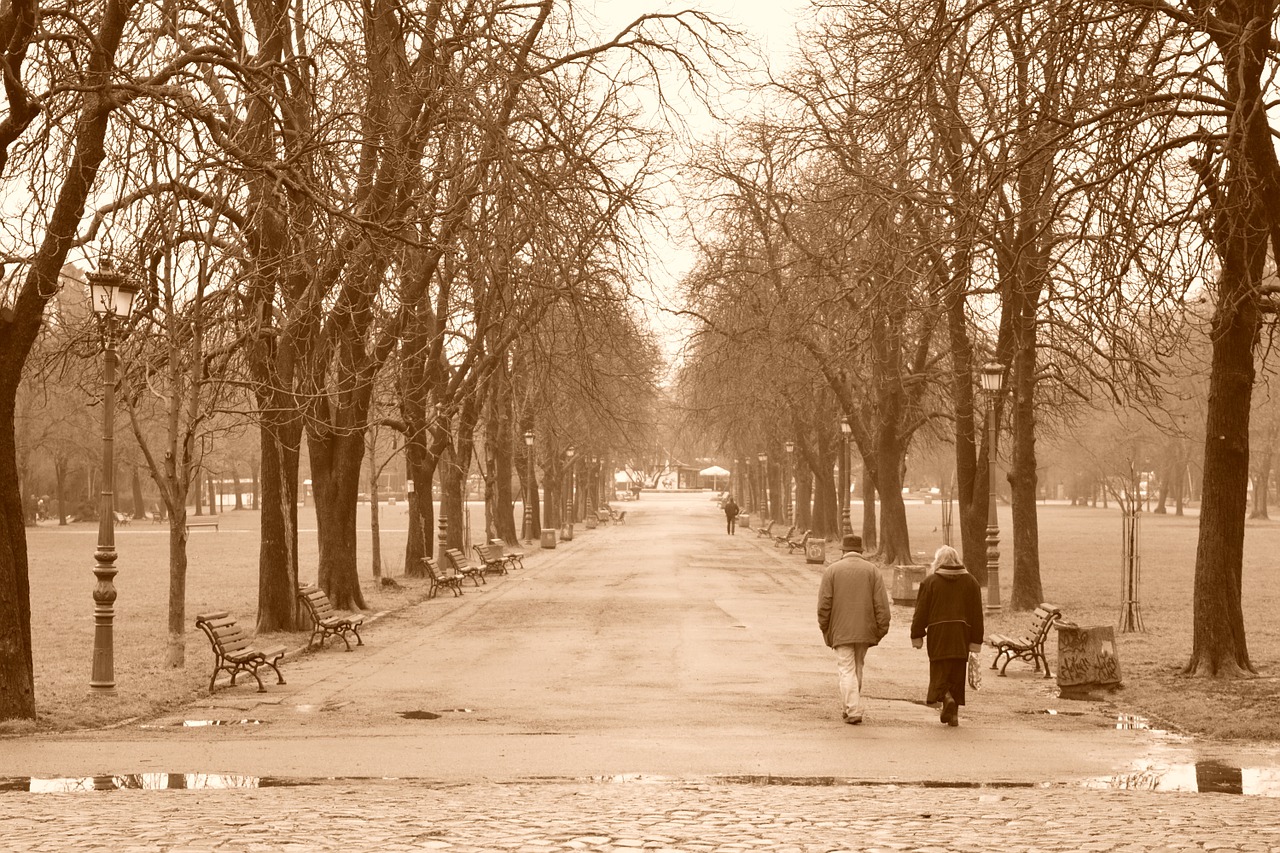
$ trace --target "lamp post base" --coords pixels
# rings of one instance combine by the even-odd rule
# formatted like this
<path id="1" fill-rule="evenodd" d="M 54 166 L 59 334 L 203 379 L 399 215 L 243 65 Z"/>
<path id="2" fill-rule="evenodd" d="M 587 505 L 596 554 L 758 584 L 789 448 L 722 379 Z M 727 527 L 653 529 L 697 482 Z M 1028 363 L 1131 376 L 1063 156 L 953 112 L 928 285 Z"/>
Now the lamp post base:
<path id="1" fill-rule="evenodd" d="M 990 613 L 998 613 L 1002 612 L 1002 607 L 999 583 L 999 570 L 989 565 L 987 571 L 987 582 L 985 612 Z"/>

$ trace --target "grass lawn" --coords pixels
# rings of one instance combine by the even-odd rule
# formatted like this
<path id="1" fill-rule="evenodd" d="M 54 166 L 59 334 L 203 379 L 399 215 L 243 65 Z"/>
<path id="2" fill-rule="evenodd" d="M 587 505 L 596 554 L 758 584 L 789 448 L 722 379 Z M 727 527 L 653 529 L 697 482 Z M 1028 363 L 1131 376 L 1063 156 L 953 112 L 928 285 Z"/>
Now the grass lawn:
<path id="1" fill-rule="evenodd" d="M 97 525 L 77 524 L 62 528 L 50 523 L 28 530 L 31 579 L 38 724 L 43 730 L 88 727 L 153 714 L 186 702 L 205 692 L 212 661 L 206 638 L 194 628 L 195 613 L 225 608 L 251 626 L 256 615 L 258 514 L 245 511 L 218 515 L 219 531 L 195 530 L 189 539 L 186 669 L 172 671 L 161 666 L 166 637 L 168 526 L 138 521 L 117 530 L 118 566 L 114 657 L 118 696 L 109 698 L 88 695 L 93 635 L 92 571 Z M 1116 705 L 1179 731 L 1215 737 L 1280 741 L 1280 722 L 1269 712 L 1275 700 L 1280 663 L 1280 592 L 1271 580 L 1274 554 L 1280 551 L 1280 522 L 1251 522 L 1247 525 L 1243 592 L 1247 637 L 1258 678 L 1230 681 L 1185 678 L 1178 674 L 1190 655 L 1193 569 L 1198 519 L 1143 514 L 1141 522 L 1142 611 L 1147 633 L 1116 636 L 1124 686 L 1115 696 Z M 1120 608 L 1121 521 L 1119 511 L 1050 504 L 1039 509 L 1042 576 L 1045 599 L 1063 607 L 1067 619 L 1081 625 L 1117 625 Z M 384 571 L 405 585 L 400 591 L 374 587 L 369 564 L 368 506 L 360 507 L 360 573 L 373 611 L 395 608 L 425 596 L 424 585 L 400 577 L 407 523 L 405 506 L 381 508 Z M 940 504 L 908 503 L 913 548 L 930 554 L 942 543 Z M 313 513 L 300 509 L 300 567 L 303 581 L 315 579 L 316 551 Z M 1011 586 L 1011 522 L 1008 507 L 1001 507 L 1003 601 L 1008 602 Z M 1023 632 L 1030 615 L 1007 612 L 988 621 L 988 631 Z M 295 647 L 305 642 L 305 634 L 263 638 Z M 30 729 L 30 723 L 0 723 L 0 732 Z M 471 517 L 482 518 L 478 505 Z"/>
<path id="2" fill-rule="evenodd" d="M 196 613 L 226 609 L 252 631 L 257 612 L 258 514 L 249 510 L 217 514 L 218 530 L 196 529 L 189 535 L 186 607 L 186 667 L 172 670 L 162 666 L 167 639 L 168 525 L 139 520 L 116 528 L 117 565 L 114 631 L 114 671 L 118 695 L 111 697 L 89 695 L 93 639 L 93 568 L 97 539 L 97 523 L 77 523 L 62 527 L 51 521 L 27 530 L 31 586 L 37 725 L 41 730 L 91 727 L 159 712 L 206 694 L 213 659 L 208 640 L 194 625 Z M 360 573 L 367 605 L 376 613 L 421 599 L 427 588 L 418 581 L 401 578 L 408 510 L 402 505 L 380 507 L 384 574 L 395 577 L 403 589 L 383 589 L 372 582 L 367 504 L 360 507 Z M 300 580 L 316 580 L 317 549 L 313 511 L 299 508 Z M 292 649 L 305 643 L 308 635 L 283 633 L 263 637 L 263 644 L 282 643 Z M 30 723 L 0 723 L 0 732 L 33 728 Z"/>
<path id="3" fill-rule="evenodd" d="M 1280 741 L 1280 721 L 1273 712 L 1280 672 L 1280 589 L 1275 582 L 1275 556 L 1280 550 L 1280 522 L 1254 521 L 1247 522 L 1242 594 L 1248 649 L 1260 677 L 1241 680 L 1217 680 L 1184 677 L 1179 674 L 1191 655 L 1192 593 L 1198 517 L 1143 514 L 1140 521 L 1141 609 L 1146 633 L 1116 634 L 1123 688 L 1115 694 L 1115 704 L 1177 731 L 1220 738 Z M 1118 625 L 1121 606 L 1121 516 L 1119 510 L 1069 506 L 1055 503 L 1039 506 L 1041 576 L 1045 600 L 1061 606 L 1066 619 L 1082 626 Z M 913 549 L 930 554 L 941 543 L 941 505 L 907 504 Z M 1000 507 L 1002 602 L 1009 603 L 1012 583 L 1011 515 L 1008 506 Z M 988 621 L 987 631 L 1023 633 L 1030 622 L 1029 614 L 1007 611 Z M 1055 662 L 1056 632 L 1050 633 L 1049 661 Z M 1009 668 L 1028 667 L 1016 662 Z"/>

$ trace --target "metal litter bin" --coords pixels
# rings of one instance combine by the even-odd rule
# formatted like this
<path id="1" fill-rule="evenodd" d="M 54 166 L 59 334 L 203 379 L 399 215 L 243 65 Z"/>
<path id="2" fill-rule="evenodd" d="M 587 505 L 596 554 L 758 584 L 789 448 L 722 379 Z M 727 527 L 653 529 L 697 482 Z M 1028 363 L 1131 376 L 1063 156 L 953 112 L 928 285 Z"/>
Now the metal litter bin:
<path id="1" fill-rule="evenodd" d="M 541 547 L 545 549 L 552 549 L 556 548 L 557 542 L 557 531 L 553 528 L 541 529 Z"/>
<path id="2" fill-rule="evenodd" d="M 805 542 L 805 562 L 813 564 L 821 564 L 825 562 L 825 540 L 811 537 Z"/>

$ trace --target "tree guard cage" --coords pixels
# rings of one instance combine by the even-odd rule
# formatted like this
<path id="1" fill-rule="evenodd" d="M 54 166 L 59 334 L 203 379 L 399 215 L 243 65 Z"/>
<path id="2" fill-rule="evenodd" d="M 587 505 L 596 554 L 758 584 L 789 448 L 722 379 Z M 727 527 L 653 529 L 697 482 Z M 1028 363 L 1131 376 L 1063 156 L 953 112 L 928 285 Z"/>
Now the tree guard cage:
<path id="1" fill-rule="evenodd" d="M 1139 598 L 1140 588 L 1140 563 L 1139 540 L 1142 497 L 1135 477 L 1131 477 L 1120 500 L 1122 511 L 1122 609 L 1119 628 L 1122 633 L 1144 632 Z"/>

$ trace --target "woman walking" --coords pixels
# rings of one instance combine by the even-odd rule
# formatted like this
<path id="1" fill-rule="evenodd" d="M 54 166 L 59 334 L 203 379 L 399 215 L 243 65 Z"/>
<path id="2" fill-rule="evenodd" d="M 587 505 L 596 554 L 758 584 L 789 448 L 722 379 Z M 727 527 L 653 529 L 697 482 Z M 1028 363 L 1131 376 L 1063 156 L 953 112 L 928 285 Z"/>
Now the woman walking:
<path id="1" fill-rule="evenodd" d="M 932 565 L 933 572 L 920 584 L 910 634 L 914 648 L 921 648 L 926 638 L 931 670 L 926 703 L 942 703 L 940 721 L 951 726 L 958 726 L 958 707 L 964 706 L 969 654 L 981 651 L 984 633 L 984 618 L 981 591 L 976 579 L 967 572 L 954 548 L 942 545 L 936 552 Z"/>

